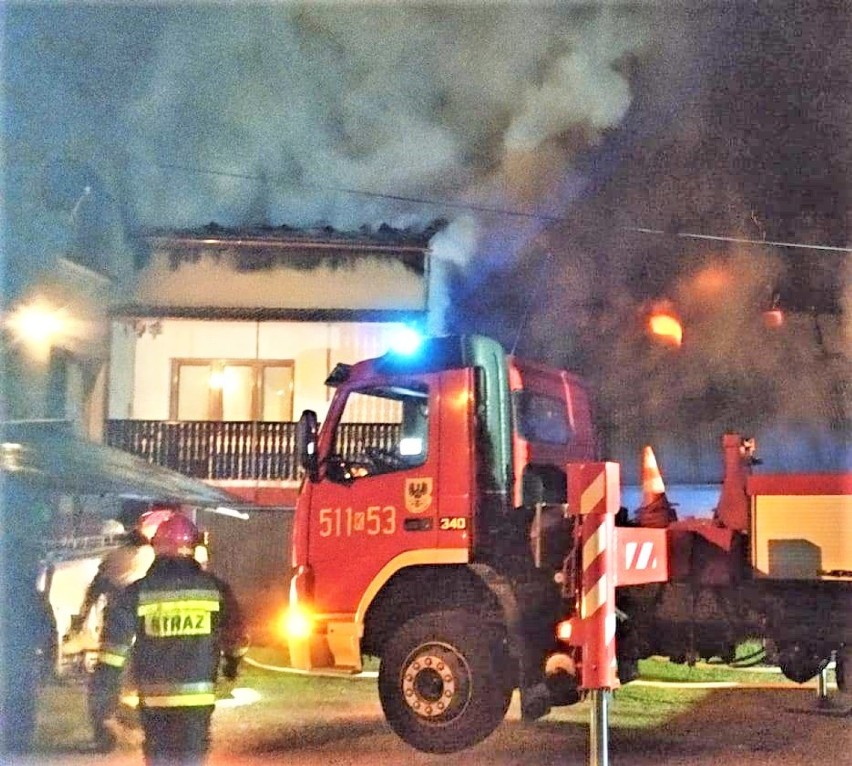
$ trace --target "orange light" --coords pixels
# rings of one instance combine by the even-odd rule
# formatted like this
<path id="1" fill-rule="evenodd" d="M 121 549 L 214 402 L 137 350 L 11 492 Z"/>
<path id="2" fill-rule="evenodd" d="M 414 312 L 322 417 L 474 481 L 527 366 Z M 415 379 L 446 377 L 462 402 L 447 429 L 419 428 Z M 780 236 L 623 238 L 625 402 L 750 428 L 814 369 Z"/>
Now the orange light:
<path id="1" fill-rule="evenodd" d="M 769 329 L 775 329 L 781 327 L 784 323 L 784 315 L 782 311 L 776 308 L 763 312 L 763 318 L 764 326 Z"/>
<path id="2" fill-rule="evenodd" d="M 556 627 L 556 636 L 558 640 L 565 642 L 569 642 L 573 632 L 573 625 L 572 620 L 564 620 L 558 623 Z"/>
<path id="3" fill-rule="evenodd" d="M 722 266 L 717 264 L 709 266 L 703 269 L 695 275 L 694 282 L 695 287 L 698 293 L 706 298 L 710 298 L 718 295 L 729 287 L 732 277 L 731 273 Z"/>
<path id="4" fill-rule="evenodd" d="M 648 324 L 650 330 L 652 334 L 662 341 L 678 347 L 682 344 L 682 327 L 677 318 L 667 313 L 654 313 L 649 317 Z"/>
<path id="5" fill-rule="evenodd" d="M 303 639 L 309 637 L 313 630 L 313 620 L 308 610 L 297 607 L 288 609 L 284 614 L 280 624 L 281 632 L 286 639 Z"/>

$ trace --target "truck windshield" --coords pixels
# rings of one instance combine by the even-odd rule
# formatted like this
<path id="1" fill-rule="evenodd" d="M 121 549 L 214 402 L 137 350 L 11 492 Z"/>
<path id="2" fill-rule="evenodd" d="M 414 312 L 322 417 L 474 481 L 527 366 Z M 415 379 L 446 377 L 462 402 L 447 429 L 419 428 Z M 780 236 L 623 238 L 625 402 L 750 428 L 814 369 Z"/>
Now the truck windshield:
<path id="1" fill-rule="evenodd" d="M 360 470 L 353 473 L 355 477 L 406 469 L 421 465 L 426 461 L 428 440 L 428 389 L 424 384 L 401 387 L 370 387 L 349 392 L 342 415 L 335 431 L 333 452 L 349 464 L 358 466 Z"/>

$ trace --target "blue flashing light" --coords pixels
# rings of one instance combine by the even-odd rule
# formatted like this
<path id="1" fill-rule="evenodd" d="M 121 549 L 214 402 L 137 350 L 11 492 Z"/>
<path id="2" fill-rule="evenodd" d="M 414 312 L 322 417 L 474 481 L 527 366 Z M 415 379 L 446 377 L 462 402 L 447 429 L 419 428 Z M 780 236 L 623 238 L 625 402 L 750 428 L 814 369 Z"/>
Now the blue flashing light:
<path id="1" fill-rule="evenodd" d="M 411 327 L 403 327 L 396 331 L 392 336 L 390 342 L 390 348 L 392 352 L 402 356 L 412 356 L 418 351 L 423 341 L 423 336 Z"/>

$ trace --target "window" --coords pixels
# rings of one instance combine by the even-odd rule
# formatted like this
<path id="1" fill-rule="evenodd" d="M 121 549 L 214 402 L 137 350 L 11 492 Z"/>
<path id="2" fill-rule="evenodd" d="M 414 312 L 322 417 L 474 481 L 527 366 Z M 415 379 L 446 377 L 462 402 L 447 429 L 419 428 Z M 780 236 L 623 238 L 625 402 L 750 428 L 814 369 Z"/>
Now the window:
<path id="1" fill-rule="evenodd" d="M 335 432 L 334 452 L 360 470 L 353 471 L 353 477 L 406 469 L 421 465 L 426 461 L 428 442 L 428 392 L 425 386 L 417 386 L 373 388 L 350 393 Z"/>
<path id="2" fill-rule="evenodd" d="M 181 359 L 172 361 L 172 388 L 170 416 L 173 420 L 251 421 L 255 420 L 285 422 L 293 421 L 293 362 L 289 360 L 199 360 Z"/>
<path id="3" fill-rule="evenodd" d="M 567 445 L 573 438 L 573 430 L 569 420 L 566 403 L 559 399 L 527 391 L 515 391 L 513 397 L 517 427 L 521 436 L 528 441 Z"/>

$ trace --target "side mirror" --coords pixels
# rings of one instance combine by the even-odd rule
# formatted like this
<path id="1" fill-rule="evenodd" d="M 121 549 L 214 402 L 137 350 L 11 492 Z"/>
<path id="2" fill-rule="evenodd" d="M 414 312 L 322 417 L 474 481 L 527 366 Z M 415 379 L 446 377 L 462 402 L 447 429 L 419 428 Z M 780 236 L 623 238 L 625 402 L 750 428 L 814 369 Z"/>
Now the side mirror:
<path id="1" fill-rule="evenodd" d="M 296 450 L 300 466 L 305 470 L 309 481 L 314 482 L 318 480 L 318 467 L 317 442 L 318 422 L 316 412 L 311 410 L 304 410 L 298 422 L 296 429 Z"/>

